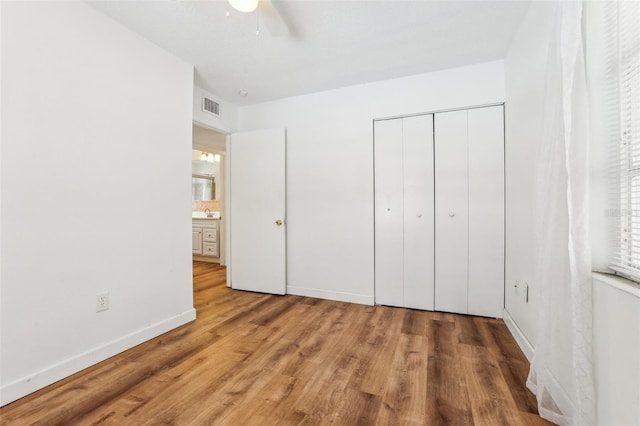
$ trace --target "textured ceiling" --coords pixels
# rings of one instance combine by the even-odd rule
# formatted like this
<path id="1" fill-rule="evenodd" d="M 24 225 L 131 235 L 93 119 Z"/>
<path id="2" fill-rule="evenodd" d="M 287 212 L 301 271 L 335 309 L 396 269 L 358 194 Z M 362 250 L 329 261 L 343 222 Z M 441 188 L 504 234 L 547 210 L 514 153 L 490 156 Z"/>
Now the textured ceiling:
<path id="1" fill-rule="evenodd" d="M 232 10 L 227 18 L 227 2 L 222 0 L 168 1 L 94 1 L 90 4 L 134 31 L 195 66 L 197 85 L 237 105 L 244 105 L 352 85 L 399 77 L 504 58 L 509 45 L 529 5 L 529 1 L 361 1 L 271 0 L 291 29 L 289 35 L 271 36 L 264 22 L 259 23 L 259 13 L 243 14 Z M 247 90 L 248 97 L 238 95 L 239 90 Z M 260 27 L 260 35 L 256 36 L 256 27 Z"/>

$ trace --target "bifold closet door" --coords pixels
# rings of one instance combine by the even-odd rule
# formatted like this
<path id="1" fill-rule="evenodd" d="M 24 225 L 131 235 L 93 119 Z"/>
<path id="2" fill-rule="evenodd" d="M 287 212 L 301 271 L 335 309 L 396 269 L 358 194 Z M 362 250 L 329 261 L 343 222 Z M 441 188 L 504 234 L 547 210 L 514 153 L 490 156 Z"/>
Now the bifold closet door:
<path id="1" fill-rule="evenodd" d="M 468 240 L 469 250 L 468 314 L 502 318 L 504 306 L 504 139 L 503 106 L 496 106 L 468 110 L 469 196 L 469 235 Z"/>
<path id="2" fill-rule="evenodd" d="M 420 309 L 433 310 L 434 248 L 434 186 L 433 155 L 433 115 L 422 115 L 398 119 L 375 121 L 374 132 L 375 178 L 375 301 L 380 304 Z"/>
<path id="3" fill-rule="evenodd" d="M 502 317 L 504 298 L 504 162 L 503 106 L 494 106 L 435 114 L 435 123 L 435 310 L 495 317 Z"/>
<path id="4" fill-rule="evenodd" d="M 404 298 L 403 307 L 427 310 L 434 310 L 434 219 L 433 114 L 403 118 L 403 155 L 404 163 L 403 172 L 404 194 Z"/>
<path id="5" fill-rule="evenodd" d="M 467 110 L 435 114 L 435 280 L 435 310 L 439 311 L 467 313 L 468 253 L 468 177 Z"/>
<path id="6" fill-rule="evenodd" d="M 403 278 L 404 260 L 403 256 L 404 246 L 403 232 L 404 228 L 403 219 L 403 156 L 402 119 L 374 121 L 375 206 L 375 257 L 374 261 L 375 277 L 375 303 L 394 306 L 403 306 Z"/>

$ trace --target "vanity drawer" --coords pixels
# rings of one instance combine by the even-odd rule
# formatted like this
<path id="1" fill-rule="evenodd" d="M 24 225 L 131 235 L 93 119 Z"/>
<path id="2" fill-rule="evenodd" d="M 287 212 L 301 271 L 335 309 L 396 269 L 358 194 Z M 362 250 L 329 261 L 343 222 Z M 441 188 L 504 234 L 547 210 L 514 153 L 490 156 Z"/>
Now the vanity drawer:
<path id="1" fill-rule="evenodd" d="M 208 228 L 204 228 L 203 231 L 203 240 L 205 241 L 216 242 L 217 240 L 217 229 Z"/>
<path id="2" fill-rule="evenodd" d="M 218 250 L 217 243 L 203 243 L 203 255 L 208 256 L 218 256 Z"/>

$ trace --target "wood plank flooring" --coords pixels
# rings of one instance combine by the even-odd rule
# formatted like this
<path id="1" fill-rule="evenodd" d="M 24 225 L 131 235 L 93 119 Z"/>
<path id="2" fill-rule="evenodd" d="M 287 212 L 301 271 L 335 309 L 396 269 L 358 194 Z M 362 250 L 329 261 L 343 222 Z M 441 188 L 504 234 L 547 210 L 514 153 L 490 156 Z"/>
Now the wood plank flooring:
<path id="1" fill-rule="evenodd" d="M 535 398 L 524 387 L 529 364 L 501 320 L 378 306 L 374 307 L 294 296 L 277 296 L 229 290 L 225 284 L 225 269 L 215 264 L 194 262 L 194 302 L 198 315 L 196 321 L 151 340 L 0 409 L 0 425 L 306 425 L 316 424 L 361 425 L 536 425 L 549 424 L 537 415 Z"/>

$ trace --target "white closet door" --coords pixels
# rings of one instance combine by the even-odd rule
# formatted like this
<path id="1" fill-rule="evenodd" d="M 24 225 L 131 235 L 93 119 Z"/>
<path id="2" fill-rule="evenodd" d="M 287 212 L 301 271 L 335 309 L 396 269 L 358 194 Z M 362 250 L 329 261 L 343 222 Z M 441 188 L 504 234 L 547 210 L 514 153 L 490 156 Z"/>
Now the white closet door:
<path id="1" fill-rule="evenodd" d="M 468 110 L 469 193 L 469 261 L 468 314 L 502 318 L 504 301 L 504 159 L 503 106 L 490 107 Z"/>
<path id="2" fill-rule="evenodd" d="M 403 123 L 404 193 L 404 307 L 430 310 L 434 309 L 434 183 L 433 156 L 433 115 L 423 115 L 401 119 Z"/>
<path id="3" fill-rule="evenodd" d="M 394 306 L 403 306 L 403 160 L 402 123 L 401 119 L 374 121 L 374 157 L 375 179 L 375 303 Z"/>
<path id="4" fill-rule="evenodd" d="M 435 114 L 435 286 L 435 310 L 441 311 L 467 313 L 468 253 L 468 179 L 467 110 Z"/>

